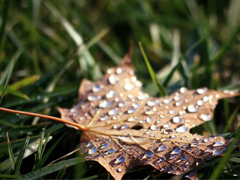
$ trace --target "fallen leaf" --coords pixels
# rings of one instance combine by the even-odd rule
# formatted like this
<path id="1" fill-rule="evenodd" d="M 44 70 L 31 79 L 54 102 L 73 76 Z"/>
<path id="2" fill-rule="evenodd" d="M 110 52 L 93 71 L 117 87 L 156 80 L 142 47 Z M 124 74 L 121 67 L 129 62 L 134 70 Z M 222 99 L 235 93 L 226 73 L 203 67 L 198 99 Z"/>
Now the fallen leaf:
<path id="1" fill-rule="evenodd" d="M 149 97 L 149 95 L 141 91 L 142 83 L 136 79 L 129 53 L 124 58 L 119 66 L 108 69 L 106 74 L 101 81 L 93 82 L 84 79 L 79 90 L 79 103 L 71 109 L 59 109 L 63 119 L 80 125 L 77 129 L 82 129 L 81 144 L 81 148 L 85 155 L 85 159 L 99 162 L 116 180 L 121 179 L 126 172 L 138 166 L 151 165 L 156 169 L 163 172 L 179 175 L 191 169 L 204 163 L 214 157 L 223 154 L 233 139 L 226 139 L 214 135 L 204 136 L 190 133 L 190 129 L 212 119 L 214 109 L 217 103 L 218 99 L 235 96 L 236 94 L 225 91 L 223 92 L 202 88 L 195 90 L 189 90 L 183 87 L 170 96 L 161 98 Z M 67 125 L 75 128 L 77 126 Z M 191 176 L 192 179 L 197 177 Z"/>

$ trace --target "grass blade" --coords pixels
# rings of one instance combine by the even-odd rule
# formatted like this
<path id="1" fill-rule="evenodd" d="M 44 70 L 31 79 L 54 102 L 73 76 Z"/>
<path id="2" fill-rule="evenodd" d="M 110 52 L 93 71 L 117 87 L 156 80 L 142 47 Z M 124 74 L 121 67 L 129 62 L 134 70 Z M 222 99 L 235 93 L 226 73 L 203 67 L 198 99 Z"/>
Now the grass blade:
<path id="1" fill-rule="evenodd" d="M 149 72 L 153 81 L 159 92 L 161 96 L 166 96 L 167 94 L 165 89 L 161 83 L 159 83 L 156 77 L 155 73 L 152 68 L 143 49 L 141 43 L 139 43 L 140 48 L 144 59 L 147 66 Z"/>
<path id="2" fill-rule="evenodd" d="M 15 160 L 13 152 L 9 138 L 8 133 L 6 133 L 7 142 L 8 146 L 8 152 L 11 164 L 11 168 L 14 169 L 15 164 Z"/>
<path id="3" fill-rule="evenodd" d="M 239 110 L 240 106 L 237 106 L 234 111 L 231 115 L 228 121 L 226 126 L 225 127 L 223 131 L 223 133 L 227 133 L 229 128 L 233 123 L 233 122 L 237 115 Z"/>
<path id="4" fill-rule="evenodd" d="M 24 159 L 24 154 L 28 145 L 30 137 L 27 136 L 25 140 L 22 148 L 15 164 L 14 171 L 14 175 L 18 175 L 19 173 L 20 168 L 22 163 L 23 157 Z"/>

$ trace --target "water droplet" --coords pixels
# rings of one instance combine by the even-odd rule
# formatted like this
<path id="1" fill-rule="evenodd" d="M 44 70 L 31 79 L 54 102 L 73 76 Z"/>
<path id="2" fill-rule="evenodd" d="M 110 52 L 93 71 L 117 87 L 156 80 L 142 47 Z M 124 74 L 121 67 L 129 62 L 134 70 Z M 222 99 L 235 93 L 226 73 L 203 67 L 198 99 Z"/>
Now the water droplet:
<path id="1" fill-rule="evenodd" d="M 107 115 L 101 118 L 99 119 L 102 121 L 104 121 L 108 119 L 108 116 Z"/>
<path id="2" fill-rule="evenodd" d="M 153 122 L 153 119 L 149 117 L 147 117 L 146 122 L 151 123 L 149 122 Z"/>
<path id="3" fill-rule="evenodd" d="M 130 109 L 126 112 L 130 114 L 131 114 L 135 112 L 137 110 L 135 109 Z"/>
<path id="4" fill-rule="evenodd" d="M 156 121 L 157 124 L 162 123 L 162 122 L 163 121 L 160 120 Z"/>
<path id="5" fill-rule="evenodd" d="M 163 102 L 164 104 L 168 104 L 173 100 L 169 99 L 164 99 Z"/>
<path id="6" fill-rule="evenodd" d="M 126 103 L 125 102 L 121 102 L 117 105 L 120 107 L 122 107 L 126 106 Z"/>
<path id="7" fill-rule="evenodd" d="M 158 126 L 153 124 L 153 126 L 152 124 L 150 128 L 153 132 L 154 131 L 158 130 Z"/>
<path id="8" fill-rule="evenodd" d="M 103 85 L 95 85 L 92 87 L 92 91 L 95 92 L 99 92 L 103 89 Z"/>
<path id="9" fill-rule="evenodd" d="M 136 109 L 141 105 L 137 103 L 132 103 L 132 106 Z"/>
<path id="10" fill-rule="evenodd" d="M 117 164 L 125 162 L 125 157 L 123 156 L 121 156 L 117 158 L 114 163 Z"/>
<path id="11" fill-rule="evenodd" d="M 187 159 L 187 156 L 183 154 L 180 156 L 180 158 L 183 162 L 184 161 Z"/>
<path id="12" fill-rule="evenodd" d="M 202 140 L 206 143 L 210 141 L 207 139 Z"/>
<path id="13" fill-rule="evenodd" d="M 117 172 L 122 172 L 122 170 L 123 169 L 119 168 L 118 167 Z"/>
<path id="14" fill-rule="evenodd" d="M 102 100 L 99 104 L 99 107 L 102 108 L 108 108 L 112 106 L 113 105 L 113 101 Z"/>
<path id="15" fill-rule="evenodd" d="M 161 171 L 166 172 L 167 170 L 167 169 L 164 165 L 161 169 Z"/>
<path id="16" fill-rule="evenodd" d="M 208 96 L 204 96 L 203 99 L 204 102 L 208 102 L 209 101 L 209 97 Z"/>
<path id="17" fill-rule="evenodd" d="M 182 119 L 178 116 L 174 116 L 176 117 L 172 117 L 174 118 L 172 119 L 174 123 L 181 123 L 182 121 Z"/>
<path id="18" fill-rule="evenodd" d="M 175 148 L 171 153 L 172 154 L 179 154 L 181 152 L 181 148 L 179 147 Z"/>
<path id="19" fill-rule="evenodd" d="M 94 95 L 90 95 L 86 98 L 90 101 L 95 101 L 100 99 L 102 97 Z"/>
<path id="20" fill-rule="evenodd" d="M 207 90 L 207 88 L 200 88 L 196 90 L 198 94 L 205 94 Z"/>
<path id="21" fill-rule="evenodd" d="M 210 121 L 212 118 L 213 117 L 209 114 L 202 114 L 198 117 L 202 120 L 205 121 Z"/>
<path id="22" fill-rule="evenodd" d="M 163 127 L 166 128 L 170 128 L 170 125 L 168 124 L 164 124 Z"/>
<path id="23" fill-rule="evenodd" d="M 165 151 L 166 150 L 166 146 L 163 144 L 159 146 L 157 150 L 158 151 Z"/>
<path id="24" fill-rule="evenodd" d="M 181 95 L 178 95 L 174 96 L 174 98 L 175 101 L 179 101 L 183 98 L 182 97 Z"/>
<path id="25" fill-rule="evenodd" d="M 151 109 L 146 111 L 145 114 L 155 114 L 155 113 L 157 110 L 157 108 L 155 107 Z"/>
<path id="26" fill-rule="evenodd" d="M 97 151 L 97 147 L 94 146 L 94 147 L 89 150 L 88 153 L 89 154 L 93 154 Z"/>
<path id="27" fill-rule="evenodd" d="M 111 154 L 115 152 L 115 149 L 110 149 L 106 152 L 109 154 Z"/>
<path id="28" fill-rule="evenodd" d="M 118 109 L 116 108 L 112 109 L 107 113 L 110 115 L 114 115 L 118 114 Z"/>
<path id="29" fill-rule="evenodd" d="M 108 79 L 110 84 L 115 84 L 119 82 L 119 77 L 117 75 L 113 74 L 112 73 L 109 77 L 109 79 Z"/>
<path id="30" fill-rule="evenodd" d="M 107 143 L 111 142 L 111 139 L 106 139 L 105 142 Z"/>
<path id="31" fill-rule="evenodd" d="M 184 103 L 181 101 L 179 101 L 175 103 L 175 106 L 180 106 Z"/>
<path id="32" fill-rule="evenodd" d="M 172 115 L 176 113 L 176 111 L 174 110 L 170 110 L 169 113 L 170 114 Z"/>
<path id="33" fill-rule="evenodd" d="M 191 143 L 191 147 L 198 147 L 200 145 L 197 143 Z"/>
<path id="34" fill-rule="evenodd" d="M 124 89 L 128 91 L 132 91 L 135 87 L 135 85 L 130 83 L 126 83 L 125 85 L 124 83 Z"/>
<path id="35" fill-rule="evenodd" d="M 108 143 L 103 143 L 100 148 L 100 149 L 104 149 L 108 148 Z"/>
<path id="36" fill-rule="evenodd" d="M 198 108 L 194 105 L 189 105 L 187 109 L 189 111 L 187 112 L 193 113 L 198 112 Z"/>
<path id="37" fill-rule="evenodd" d="M 116 94 L 116 92 L 112 90 L 110 90 L 106 95 L 107 98 L 113 98 Z"/>
<path id="38" fill-rule="evenodd" d="M 119 126 L 115 124 L 115 126 L 114 124 L 112 128 L 114 129 L 118 129 Z"/>
<path id="39" fill-rule="evenodd" d="M 185 87 L 181 87 L 179 91 L 181 92 L 179 93 L 186 93 L 187 92 L 187 88 Z"/>
<path id="40" fill-rule="evenodd" d="M 125 71 L 121 68 L 119 66 L 116 70 L 117 75 L 118 74 L 121 74 Z"/>
<path id="41" fill-rule="evenodd" d="M 188 128 L 184 125 L 180 126 L 176 128 L 176 132 L 182 133 L 187 132 Z"/>
<path id="42" fill-rule="evenodd" d="M 120 127 L 122 128 L 120 129 L 125 129 L 129 127 L 129 125 L 124 125 Z"/>
<path id="43" fill-rule="evenodd" d="M 148 150 L 146 151 L 145 152 L 145 156 L 148 158 L 152 157 L 154 154 L 152 151 Z"/>
<path id="44" fill-rule="evenodd" d="M 86 147 L 90 147 L 94 144 L 91 142 L 90 142 L 86 145 Z"/>
<path id="45" fill-rule="evenodd" d="M 156 106 L 157 105 L 159 101 L 157 100 L 150 100 L 152 101 L 148 101 L 147 104 L 149 106 Z"/>
<path id="46" fill-rule="evenodd" d="M 218 141 L 212 146 L 216 147 L 224 145 L 224 144 Z"/>
<path id="47" fill-rule="evenodd" d="M 136 121 L 138 118 L 136 116 L 128 118 L 128 121 L 131 122 Z"/>
<path id="48" fill-rule="evenodd" d="M 221 154 L 221 151 L 218 149 L 217 149 L 213 151 L 213 155 L 217 155 L 216 156 Z"/>
<path id="49" fill-rule="evenodd" d="M 201 100 L 198 100 L 197 103 L 198 106 L 203 106 L 204 104 L 205 103 Z"/>

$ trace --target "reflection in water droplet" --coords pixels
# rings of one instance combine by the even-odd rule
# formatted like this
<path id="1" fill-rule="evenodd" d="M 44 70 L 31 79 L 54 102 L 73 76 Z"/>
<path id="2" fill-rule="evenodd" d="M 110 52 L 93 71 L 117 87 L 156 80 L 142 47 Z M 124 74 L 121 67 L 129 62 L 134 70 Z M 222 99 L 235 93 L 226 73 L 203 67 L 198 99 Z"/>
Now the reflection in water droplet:
<path id="1" fill-rule="evenodd" d="M 215 147 L 224 145 L 224 144 L 218 141 L 213 145 Z"/>
<path id="2" fill-rule="evenodd" d="M 93 85 L 92 91 L 94 92 L 98 92 L 102 90 L 103 89 L 103 85 L 95 85 L 94 87 Z"/>
<path id="3" fill-rule="evenodd" d="M 118 114 L 118 109 L 116 108 L 112 109 L 107 113 L 110 115 L 114 115 Z"/>
<path id="4" fill-rule="evenodd" d="M 118 167 L 117 172 L 122 172 L 122 170 L 123 169 L 119 168 Z"/>
<path id="5" fill-rule="evenodd" d="M 112 106 L 113 105 L 113 101 L 102 100 L 99 104 L 99 107 L 102 108 L 108 108 Z"/>
<path id="6" fill-rule="evenodd" d="M 171 153 L 172 154 L 179 154 L 181 152 L 181 148 L 179 147 L 175 148 Z"/>
<path id="7" fill-rule="evenodd" d="M 158 151 L 165 151 L 166 150 L 166 146 L 163 144 L 159 146 L 157 150 Z"/>
<path id="8" fill-rule="evenodd" d="M 152 157 L 154 154 L 152 151 L 148 150 L 146 151 L 145 152 L 145 156 L 148 158 Z"/>
<path id="9" fill-rule="evenodd" d="M 116 92 L 112 90 L 110 90 L 106 95 L 107 98 L 113 98 L 116 94 Z"/>
<path id="10" fill-rule="evenodd" d="M 202 120 L 205 121 L 210 121 L 212 118 L 213 117 L 209 114 L 202 114 L 198 117 Z"/>
<path id="11" fill-rule="evenodd" d="M 194 105 L 189 105 L 187 109 L 189 111 L 187 112 L 195 113 L 193 112 L 198 112 L 198 108 Z"/>
<path id="12" fill-rule="evenodd" d="M 206 88 L 200 88 L 196 90 L 198 94 L 205 94 L 207 90 Z"/>
<path id="13" fill-rule="evenodd" d="M 150 100 L 152 101 L 148 101 L 147 105 L 150 106 L 156 106 L 157 105 L 159 101 L 157 100 Z"/>
<path id="14" fill-rule="evenodd" d="M 128 118 L 128 121 L 131 122 L 136 121 L 138 118 L 136 116 Z"/>
<path id="15" fill-rule="evenodd" d="M 86 145 L 86 147 L 90 147 L 94 144 L 91 142 L 90 142 Z"/>
<path id="16" fill-rule="evenodd" d="M 135 87 L 135 85 L 130 83 L 126 83 L 125 85 L 124 83 L 124 89 L 128 91 L 130 91 L 134 89 Z"/>
<path id="17" fill-rule="evenodd" d="M 108 148 L 108 144 L 107 143 L 103 143 L 100 148 L 100 149 L 104 149 Z"/>
<path id="18" fill-rule="evenodd" d="M 174 116 L 176 117 L 172 117 L 174 118 L 172 119 L 174 123 L 181 123 L 182 121 L 182 119 L 178 116 Z"/>
<path id="19" fill-rule="evenodd" d="M 123 156 L 121 156 L 117 158 L 114 163 L 117 164 L 125 162 L 125 157 Z"/>
<path id="20" fill-rule="evenodd" d="M 117 75 L 113 74 L 112 73 L 109 77 L 109 79 L 108 79 L 110 84 L 115 84 L 119 82 L 119 77 Z"/>
<path id="21" fill-rule="evenodd" d="M 217 149 L 213 151 L 213 155 L 217 155 L 216 156 L 221 154 L 221 151 L 218 149 Z"/>
<path id="22" fill-rule="evenodd" d="M 94 154 L 97 150 L 97 148 L 95 146 L 89 150 L 88 153 L 89 154 Z"/>
<path id="23" fill-rule="evenodd" d="M 153 124 L 153 126 L 152 124 L 150 128 L 153 132 L 154 131 L 158 130 L 158 126 Z"/>
<path id="24" fill-rule="evenodd" d="M 95 101 L 100 99 L 101 97 L 94 95 L 90 95 L 86 98 L 90 101 Z"/>
<path id="25" fill-rule="evenodd" d="M 176 132 L 182 133 L 187 132 L 188 128 L 184 125 L 181 126 L 176 128 Z"/>
<path id="26" fill-rule="evenodd" d="M 129 114 L 131 114 L 135 112 L 137 110 L 135 109 L 130 109 L 126 112 Z"/>

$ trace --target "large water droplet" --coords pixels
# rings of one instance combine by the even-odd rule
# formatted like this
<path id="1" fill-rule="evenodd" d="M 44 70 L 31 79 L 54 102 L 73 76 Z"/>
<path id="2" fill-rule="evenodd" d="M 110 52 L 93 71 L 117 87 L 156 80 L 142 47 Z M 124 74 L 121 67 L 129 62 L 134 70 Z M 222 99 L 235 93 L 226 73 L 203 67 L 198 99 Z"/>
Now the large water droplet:
<path id="1" fill-rule="evenodd" d="M 106 95 L 107 98 L 113 98 L 116 94 L 116 92 L 112 90 L 110 90 Z"/>
<path id="2" fill-rule="evenodd" d="M 103 85 L 96 85 L 92 87 L 92 91 L 95 92 L 99 92 L 103 89 Z"/>
<path id="3" fill-rule="evenodd" d="M 132 103 L 132 107 L 136 109 L 141 105 L 137 103 Z"/>
<path id="4" fill-rule="evenodd" d="M 130 122 L 133 122 L 137 120 L 138 118 L 135 116 L 133 117 L 128 118 L 129 123 Z"/>
<path id="5" fill-rule="evenodd" d="M 198 112 L 198 108 L 194 105 L 189 105 L 187 109 L 189 111 L 187 112 L 193 113 Z"/>
<path id="6" fill-rule="evenodd" d="M 112 73 L 109 77 L 109 79 L 108 79 L 110 84 L 115 84 L 119 82 L 119 77 L 117 75 L 113 74 Z"/>
<path id="7" fill-rule="evenodd" d="M 125 162 L 125 157 L 123 156 L 121 156 L 117 158 L 114 163 L 117 164 Z"/>
<path id="8" fill-rule="evenodd" d="M 204 96 L 203 99 L 204 102 L 208 102 L 209 101 L 209 97 L 208 96 Z"/>
<path id="9" fill-rule="evenodd" d="M 125 71 L 121 68 L 119 66 L 116 70 L 117 75 L 118 74 L 121 74 Z"/>
<path id="10" fill-rule="evenodd" d="M 124 89 L 128 91 L 130 91 L 134 89 L 135 87 L 135 85 L 130 83 L 126 83 L 125 85 L 124 83 Z"/>
<path id="11" fill-rule="evenodd" d="M 205 103 L 201 100 L 198 100 L 197 103 L 198 106 L 203 106 L 204 104 Z"/>
<path id="12" fill-rule="evenodd" d="M 202 140 L 206 143 L 210 141 L 207 139 Z"/>
<path id="13" fill-rule="evenodd" d="M 113 105 L 113 101 L 102 100 L 99 104 L 99 107 L 102 108 L 108 108 L 112 106 Z"/>
<path id="14" fill-rule="evenodd" d="M 156 114 L 154 113 L 158 110 L 156 109 L 158 108 L 154 107 L 151 109 L 146 111 L 145 114 Z"/>
<path id="15" fill-rule="evenodd" d="M 213 117 L 209 114 L 203 114 L 199 115 L 199 118 L 204 121 L 210 121 L 212 118 Z"/>
<path id="16" fill-rule="evenodd" d="M 90 95 L 86 98 L 90 101 L 95 101 L 100 99 L 102 97 L 94 95 Z"/>
<path id="17" fill-rule="evenodd" d="M 163 102 L 164 104 L 168 104 L 173 100 L 169 99 L 164 99 Z"/>
<path id="18" fill-rule="evenodd" d="M 188 128 L 184 125 L 180 126 L 176 128 L 176 132 L 182 133 L 187 132 Z"/>
<path id="19" fill-rule="evenodd" d="M 153 124 L 153 126 L 152 124 L 150 128 L 153 132 L 154 131 L 158 130 L 158 126 Z"/>
<path id="20" fill-rule="evenodd" d="M 131 114 L 135 112 L 137 110 L 135 109 L 130 109 L 126 112 L 130 114 Z"/>
<path id="21" fill-rule="evenodd" d="M 166 150 L 166 146 L 163 144 L 159 146 L 157 150 L 158 151 L 165 151 Z"/>
<path id="22" fill-rule="evenodd" d="M 138 96 L 139 101 L 140 100 L 144 100 L 149 98 L 149 95 L 145 93 L 140 92 Z"/>
<path id="23" fill-rule="evenodd" d="M 179 147 L 178 147 L 174 149 L 173 150 L 171 153 L 172 154 L 179 154 L 181 152 L 181 148 Z"/>
<path id="24" fill-rule="evenodd" d="M 164 124 L 163 127 L 166 128 L 170 128 L 170 125 L 168 124 Z"/>
<path id="25" fill-rule="evenodd" d="M 183 162 L 184 161 L 187 159 L 187 156 L 183 154 L 180 156 L 180 158 Z"/>
<path id="26" fill-rule="evenodd" d="M 148 150 L 146 151 L 145 152 L 145 156 L 148 158 L 152 157 L 154 154 L 152 151 Z"/>
<path id="27" fill-rule="evenodd" d="M 200 88 L 196 90 L 198 94 L 205 94 L 207 90 L 207 88 Z"/>
<path id="28" fill-rule="evenodd" d="M 106 152 L 109 154 L 111 154 L 115 152 L 115 149 L 110 149 Z"/>
<path id="29" fill-rule="evenodd" d="M 182 119 L 178 116 L 174 116 L 176 117 L 172 117 L 174 118 L 172 119 L 174 123 L 181 123 L 182 121 Z"/>
<path id="30" fill-rule="evenodd" d="M 148 101 L 147 104 L 149 106 L 156 106 L 157 105 L 159 101 L 157 100 L 150 100 L 152 101 Z"/>
<path id="31" fill-rule="evenodd" d="M 122 107 L 126 106 L 126 103 L 125 102 L 121 102 L 117 105 L 120 107 Z"/>
<path id="32" fill-rule="evenodd" d="M 99 119 L 102 121 L 104 121 L 108 119 L 108 116 L 107 115 L 101 118 Z"/>
<path id="33" fill-rule="evenodd" d="M 182 98 L 182 96 L 180 95 L 175 95 L 174 98 L 175 101 L 180 101 Z"/>
<path id="34" fill-rule="evenodd" d="M 112 109 L 107 113 L 110 115 L 114 115 L 118 114 L 118 109 L 116 108 Z"/>
<path id="35" fill-rule="evenodd" d="M 93 154 L 97 151 L 97 147 L 94 146 L 94 147 L 89 150 L 88 153 L 89 154 Z"/>
<path id="36" fill-rule="evenodd" d="M 212 146 L 216 147 L 224 145 L 224 144 L 218 141 L 219 142 L 217 142 Z"/>

